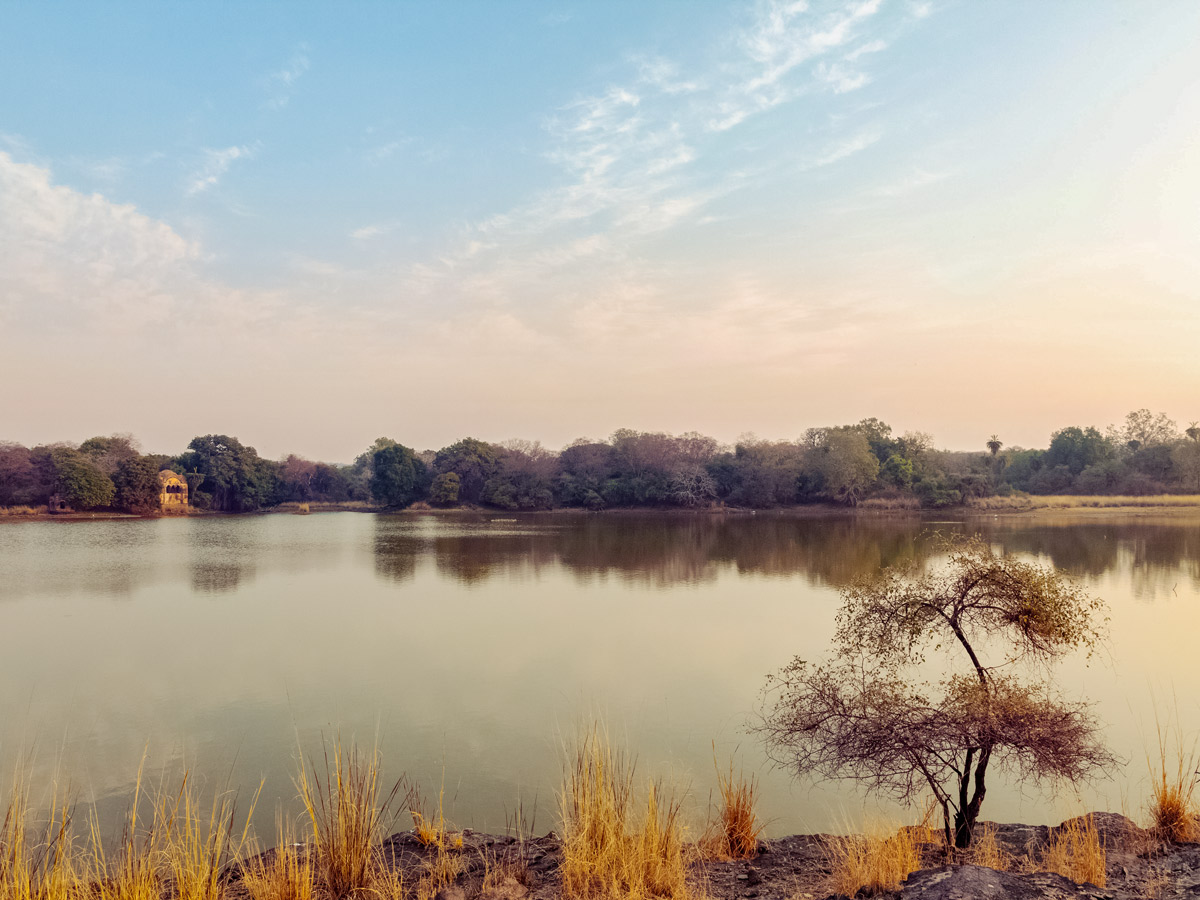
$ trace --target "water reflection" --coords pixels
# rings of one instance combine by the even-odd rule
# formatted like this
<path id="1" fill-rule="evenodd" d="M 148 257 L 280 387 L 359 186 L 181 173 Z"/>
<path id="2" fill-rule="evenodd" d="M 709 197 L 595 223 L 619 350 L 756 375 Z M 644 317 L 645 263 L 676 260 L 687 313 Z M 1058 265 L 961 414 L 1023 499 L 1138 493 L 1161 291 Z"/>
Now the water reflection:
<path id="1" fill-rule="evenodd" d="M 1137 762 L 1113 791 L 1127 788 L 1145 772 L 1135 710 L 1145 709 L 1145 685 L 1155 678 L 1184 697 L 1200 695 L 1191 646 L 1200 618 L 1200 518 L 1025 519 L 984 517 L 950 524 L 914 517 L 623 514 L 579 515 L 406 514 L 391 516 L 346 513 L 70 523 L 0 523 L 0 708 L 0 762 L 9 761 L 27 735 L 49 747 L 63 734 L 62 770 L 81 779 L 108 816 L 120 808 L 143 755 L 151 767 L 189 766 L 212 784 L 266 785 L 260 826 L 274 828 L 274 798 L 293 798 L 292 765 L 299 732 L 306 747 L 339 728 L 371 742 L 378 733 L 392 770 L 437 780 L 442 769 L 458 784 L 458 825 L 501 828 L 517 797 L 553 798 L 560 766 L 557 740 L 581 714 L 600 709 L 656 775 L 669 765 L 694 786 L 701 806 L 711 784 L 713 740 L 722 752 L 740 746 L 752 771 L 761 759 L 743 728 L 768 674 L 798 654 L 815 659 L 828 647 L 840 587 L 883 566 L 932 559 L 934 530 L 980 531 L 999 548 L 1051 563 L 1083 579 L 1112 609 L 1116 672 L 1082 668 L 1064 673 L 1063 686 L 1074 696 L 1096 698 L 1112 730 L 1112 749 Z M 788 773 L 761 771 L 764 802 L 775 833 L 837 827 L 841 800 L 792 791 Z M 1031 821 L 1063 818 L 1056 810 L 1003 807 L 1021 796 L 997 790 L 993 815 Z"/>
<path id="2" fill-rule="evenodd" d="M 1130 571 L 1135 596 L 1151 600 L 1184 579 L 1200 587 L 1200 525 L 1185 522 L 1149 523 L 1136 521 L 1092 523 L 983 518 L 954 523 L 927 523 L 918 518 L 801 517 L 782 515 L 685 516 L 617 513 L 602 515 L 529 516 L 498 522 L 482 514 L 431 517 L 383 516 L 373 517 L 375 568 L 380 575 L 397 582 L 414 578 L 420 560 L 431 557 L 438 573 L 470 586 L 490 581 L 534 579 L 551 567 L 563 567 L 583 583 L 614 577 L 627 583 L 658 588 L 711 583 L 726 572 L 769 577 L 803 577 L 815 586 L 840 588 L 883 567 L 927 560 L 935 553 L 937 532 L 979 532 L 1005 552 L 1034 555 L 1073 575 L 1094 578 L 1119 569 Z"/>

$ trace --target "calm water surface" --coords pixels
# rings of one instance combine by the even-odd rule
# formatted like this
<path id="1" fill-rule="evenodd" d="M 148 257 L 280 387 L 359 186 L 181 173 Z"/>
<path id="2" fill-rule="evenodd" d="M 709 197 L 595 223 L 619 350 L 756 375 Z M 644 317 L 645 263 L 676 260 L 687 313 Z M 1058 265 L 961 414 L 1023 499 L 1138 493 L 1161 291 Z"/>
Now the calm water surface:
<path id="1" fill-rule="evenodd" d="M 834 829 L 863 813 L 862 799 L 835 786 L 813 788 L 766 766 L 758 741 L 747 732 L 767 674 L 797 655 L 815 659 L 829 643 L 841 584 L 883 565 L 929 554 L 928 529 L 982 531 L 997 547 L 1059 567 L 1079 578 L 1112 607 L 1110 661 L 1065 665 L 1060 680 L 1069 694 L 1095 699 L 1113 748 L 1129 760 L 1125 769 L 1077 796 L 1050 798 L 992 782 L 984 815 L 1000 820 L 1055 821 L 1084 807 L 1139 811 L 1147 785 L 1145 747 L 1155 731 L 1152 698 L 1167 712 L 1175 695 L 1186 728 L 1200 728 L 1200 518 L 984 519 L 961 522 L 795 517 L 386 515 L 337 513 L 306 516 L 0 523 L 0 772 L 32 755 L 35 780 L 45 784 L 57 773 L 110 824 L 122 810 L 143 754 L 151 774 L 190 767 L 208 786 L 265 784 L 256 824 L 269 835 L 277 806 L 294 803 L 292 776 L 298 744 L 309 751 L 334 732 L 382 747 L 387 774 L 406 772 L 434 797 L 444 772 L 449 816 L 460 826 L 502 831 L 518 802 L 536 810 L 538 831 L 555 827 L 563 742 L 581 720 L 600 714 L 615 737 L 638 755 L 639 770 L 686 786 L 696 815 L 702 814 L 714 782 L 713 747 L 723 759 L 735 750 L 748 771 L 758 773 L 772 834 Z"/>

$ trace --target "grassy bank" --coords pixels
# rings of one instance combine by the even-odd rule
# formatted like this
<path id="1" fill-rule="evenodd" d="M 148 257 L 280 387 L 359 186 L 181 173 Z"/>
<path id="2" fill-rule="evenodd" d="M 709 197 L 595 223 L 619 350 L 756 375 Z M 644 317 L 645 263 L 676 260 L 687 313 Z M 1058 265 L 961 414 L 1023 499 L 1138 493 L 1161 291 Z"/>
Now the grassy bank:
<path id="1" fill-rule="evenodd" d="M 1043 496 L 1022 494 L 1004 497 L 997 496 L 970 500 L 966 505 L 968 509 L 993 512 L 1017 512 L 1046 509 L 1055 510 L 1111 509 L 1143 509 L 1200 510 L 1200 495 L 1178 495 L 1166 494 L 1141 496 L 1063 495 L 1049 495 Z"/>
<path id="2" fill-rule="evenodd" d="M 140 772 L 120 837 L 106 840 L 96 819 L 76 823 L 74 801 L 53 788 L 39 804 L 32 801 L 30 785 L 18 777 L 0 828 L 0 900 L 433 900 L 437 896 L 479 900 L 561 897 L 571 900 L 706 900 L 717 895 L 743 897 L 746 866 L 761 864 L 763 824 L 755 810 L 756 786 L 730 763 L 716 766 L 716 792 L 705 822 L 685 823 L 679 794 L 662 782 L 638 777 L 632 756 L 612 746 L 600 725 L 586 729 L 566 751 L 555 833 L 537 839 L 519 809 L 503 839 L 457 829 L 444 818 L 442 794 L 428 802 L 404 775 L 384 777 L 379 753 L 336 743 L 298 761 L 296 815 L 278 811 L 275 833 L 264 843 L 249 827 L 259 793 L 223 790 L 206 799 L 186 773 L 177 783 L 147 786 Z M 1108 849 L 1092 815 L 1082 816 L 1045 831 L 1046 839 L 1015 851 L 985 824 L 969 851 L 947 851 L 932 806 L 914 826 L 878 822 L 845 827 L 852 834 L 808 838 L 817 856 L 806 883 L 793 882 L 789 896 L 832 890 L 847 896 L 892 891 L 913 871 L 951 861 L 1016 872 L 1057 872 L 1076 881 L 1104 885 Z M 1137 851 L 1150 853 L 1200 836 L 1190 787 L 1195 751 L 1172 745 L 1161 728 L 1159 758 L 1148 760 L 1155 785 Z M 776 841 L 770 857 L 786 854 L 789 837 Z"/>

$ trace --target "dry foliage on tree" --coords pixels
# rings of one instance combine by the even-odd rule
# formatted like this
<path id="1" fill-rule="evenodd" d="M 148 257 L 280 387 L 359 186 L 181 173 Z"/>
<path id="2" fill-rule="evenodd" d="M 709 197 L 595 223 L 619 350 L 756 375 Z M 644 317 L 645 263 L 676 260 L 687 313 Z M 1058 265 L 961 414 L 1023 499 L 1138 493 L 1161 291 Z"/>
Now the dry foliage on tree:
<path id="1" fill-rule="evenodd" d="M 942 808 L 947 846 L 969 847 L 986 791 L 987 772 L 993 763 L 1033 782 L 1079 781 L 1113 764 L 1086 703 L 1064 700 L 1048 683 L 1050 664 L 1072 651 L 1093 649 L 1101 642 L 1106 624 L 1103 603 L 1053 571 L 993 553 L 983 540 L 958 538 L 947 542 L 945 566 L 925 575 L 910 569 L 890 569 L 845 588 L 833 649 L 827 661 L 815 666 L 797 658 L 768 682 L 768 706 L 760 727 L 772 759 L 802 775 L 856 781 L 869 791 L 904 803 L 930 790 Z M 950 673 L 936 682 L 924 679 L 930 649 L 946 656 Z"/>

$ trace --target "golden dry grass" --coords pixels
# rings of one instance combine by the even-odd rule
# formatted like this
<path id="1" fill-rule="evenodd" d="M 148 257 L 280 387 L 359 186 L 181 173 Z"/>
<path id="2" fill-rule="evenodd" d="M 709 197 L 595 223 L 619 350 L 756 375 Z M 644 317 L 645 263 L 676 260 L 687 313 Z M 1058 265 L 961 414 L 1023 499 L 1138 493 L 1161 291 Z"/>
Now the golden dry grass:
<path id="1" fill-rule="evenodd" d="M 970 849 L 970 859 L 973 864 L 1003 871 L 1010 869 L 1013 861 L 1007 852 L 1001 847 L 996 838 L 996 826 L 992 823 L 984 823 L 975 833 Z"/>
<path id="2" fill-rule="evenodd" d="M 255 855 L 244 867 L 243 882 L 252 900 L 312 900 L 314 872 L 313 857 L 304 846 L 297 842 L 294 828 L 281 816 L 277 816 L 276 845 L 272 853 Z"/>
<path id="3" fill-rule="evenodd" d="M 1049 846 L 1043 851 L 1039 866 L 1040 870 L 1058 873 L 1078 883 L 1091 883 L 1103 888 L 1106 883 L 1106 852 L 1101 842 L 1092 815 L 1087 815 L 1068 820 L 1054 832 Z"/>
<path id="4" fill-rule="evenodd" d="M 595 725 L 581 735 L 568 758 L 561 801 L 563 828 L 563 858 L 561 869 L 564 896 L 586 900 L 594 898 L 690 898 L 679 802 L 669 796 L 660 801 L 661 786 L 651 782 L 639 815 L 634 797 L 635 767 L 625 754 L 613 749 L 602 729 Z"/>
<path id="5" fill-rule="evenodd" d="M 422 809 L 422 802 L 417 791 L 412 794 L 413 807 L 410 811 L 414 822 L 414 836 L 425 846 L 433 849 L 434 853 L 426 862 L 426 870 L 419 880 L 416 889 L 417 900 L 426 900 L 436 895 L 439 890 L 453 882 L 463 870 L 463 863 L 459 852 L 463 845 L 462 833 L 449 829 L 444 813 L 444 771 L 443 769 L 436 810 L 433 814 L 426 815 Z"/>
<path id="6" fill-rule="evenodd" d="M 382 786 L 378 748 L 367 754 L 361 753 L 354 744 L 344 748 L 339 737 L 335 739 L 331 759 L 328 745 L 323 748 L 323 773 L 314 765 L 306 768 L 302 755 L 296 785 L 307 814 L 317 875 L 335 900 L 369 887 L 381 863 L 380 853 L 387 829 L 393 824 L 400 809 L 412 807 L 413 795 L 402 775 L 388 790 Z"/>
<path id="7" fill-rule="evenodd" d="M 700 851 L 707 857 L 725 860 L 754 858 L 758 851 L 758 839 L 766 825 L 757 818 L 755 810 L 757 798 L 757 780 L 752 776 L 748 781 L 740 769 L 735 774 L 733 761 L 731 757 L 727 771 L 722 770 L 716 760 L 714 747 L 714 764 L 718 780 L 719 805 L 715 819 L 711 820 L 699 842 Z"/>
<path id="8" fill-rule="evenodd" d="M 893 829 L 881 823 L 871 823 L 862 834 L 828 838 L 826 847 L 831 874 L 831 887 L 835 893 L 851 897 L 863 891 L 870 895 L 896 890 L 902 880 L 921 866 L 920 853 L 914 828 Z"/>
<path id="9" fill-rule="evenodd" d="M 1111 496 L 1089 495 L 1020 495 L 986 497 L 970 499 L 966 505 L 971 508 L 986 510 L 1012 510 L 1142 507 L 1200 507 L 1200 495 L 1170 495 L 1164 494 L 1140 496 L 1118 495 Z"/>
<path id="10" fill-rule="evenodd" d="M 1180 842 L 1200 840 L 1200 816 L 1194 796 L 1197 782 L 1197 770 L 1200 766 L 1200 747 L 1195 740 L 1190 747 L 1185 746 L 1182 733 L 1161 721 L 1156 708 L 1155 716 L 1158 745 L 1158 765 L 1154 766 L 1148 752 L 1147 762 L 1151 777 L 1151 798 L 1149 804 L 1150 828 L 1160 840 Z"/>
<path id="11" fill-rule="evenodd" d="M 916 510 L 920 508 L 920 499 L 911 495 L 896 495 L 898 496 L 868 498 L 860 501 L 856 508 L 861 511 L 883 511 L 906 510 Z"/>
<path id="12" fill-rule="evenodd" d="M 0 507 L 0 517 L 19 517 L 43 515 L 48 513 L 48 507 L 44 506 L 34 507 L 24 505 L 16 506 Z"/>
<path id="13" fill-rule="evenodd" d="M 61 799 L 56 789 L 48 804 L 40 827 L 33 821 L 28 782 L 19 772 L 15 778 L 7 811 L 0 828 L 0 900 L 68 900 L 77 895 L 80 885 L 76 853 L 72 842 L 70 805 Z"/>

